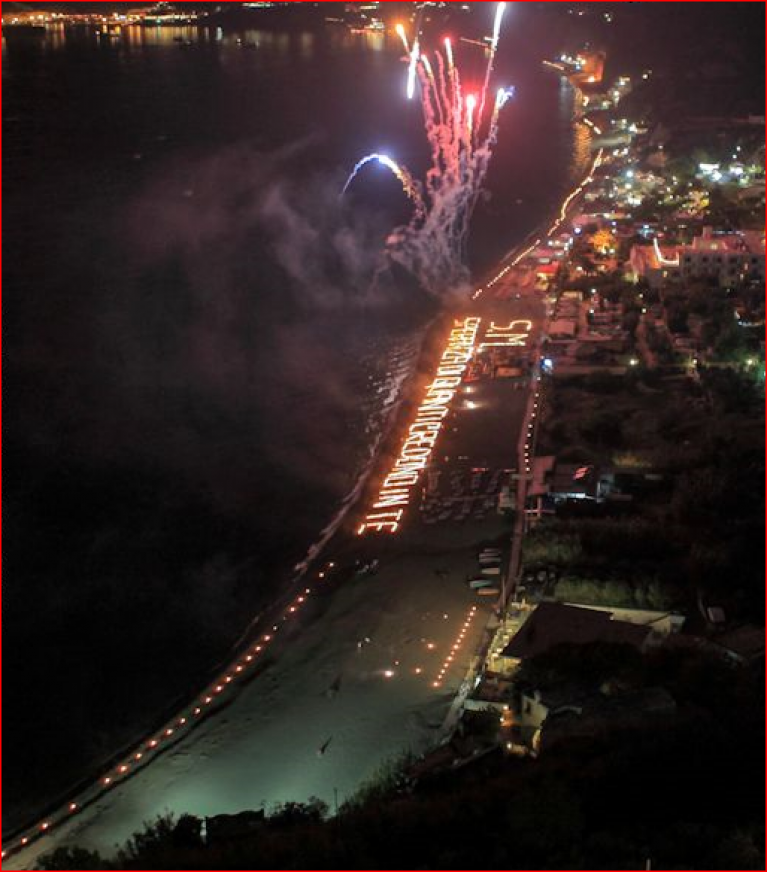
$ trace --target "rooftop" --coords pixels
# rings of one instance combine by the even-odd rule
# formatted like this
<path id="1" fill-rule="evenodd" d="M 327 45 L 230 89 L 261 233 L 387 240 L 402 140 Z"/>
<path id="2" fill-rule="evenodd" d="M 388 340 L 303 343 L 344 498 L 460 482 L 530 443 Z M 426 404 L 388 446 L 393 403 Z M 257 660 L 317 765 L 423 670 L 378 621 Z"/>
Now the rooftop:
<path id="1" fill-rule="evenodd" d="M 654 719 L 675 714 L 676 704 L 670 693 L 662 687 L 650 687 L 642 689 L 619 693 L 614 695 L 594 694 L 587 699 L 577 702 L 575 707 L 551 714 L 543 724 L 541 743 L 549 746 L 557 741 L 578 736 L 590 736 L 608 729 L 634 727 L 642 723 L 652 724 Z"/>
<path id="2" fill-rule="evenodd" d="M 704 227 L 702 235 L 694 238 L 689 246 L 679 246 L 679 252 L 686 252 L 706 253 L 711 252 L 760 254 L 765 255 L 765 232 L 758 230 L 750 230 L 734 232 L 716 232 L 710 227 Z"/>
<path id="3" fill-rule="evenodd" d="M 614 620 L 611 613 L 550 602 L 540 603 L 503 651 L 502 656 L 521 660 L 538 655 L 556 645 L 563 644 L 585 644 L 596 642 L 627 643 L 641 648 L 651 633 L 651 628 Z"/>
<path id="4" fill-rule="evenodd" d="M 551 336 L 563 335 L 568 336 L 574 336 L 577 328 L 575 321 L 560 319 L 556 319 L 550 325 L 548 331 Z"/>
<path id="5" fill-rule="evenodd" d="M 552 494 L 567 493 L 579 493 L 595 495 L 599 478 L 599 470 L 592 465 L 556 463 L 550 475 L 549 482 L 549 489 Z"/>
<path id="6" fill-rule="evenodd" d="M 643 274 L 648 270 L 657 270 L 663 268 L 659 259 L 654 245 L 636 244 L 631 246 L 630 259 L 631 265 L 636 273 Z M 677 254 L 677 250 L 676 246 L 658 246 L 658 250 L 663 258 L 667 260 L 672 260 L 676 258 Z"/>

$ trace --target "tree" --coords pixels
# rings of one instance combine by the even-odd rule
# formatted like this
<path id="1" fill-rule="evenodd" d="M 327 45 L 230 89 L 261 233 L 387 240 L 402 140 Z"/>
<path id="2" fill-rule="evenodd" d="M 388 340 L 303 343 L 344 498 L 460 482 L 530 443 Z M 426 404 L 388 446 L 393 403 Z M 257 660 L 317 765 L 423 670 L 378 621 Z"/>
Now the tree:
<path id="1" fill-rule="evenodd" d="M 550 524 L 542 524 L 536 527 L 525 537 L 523 551 L 525 566 L 552 565 L 565 565 L 575 563 L 582 555 L 580 537 L 576 534 L 569 533 L 564 530 L 556 523 Z"/>
<path id="2" fill-rule="evenodd" d="M 578 430 L 582 438 L 602 447 L 620 447 L 623 441 L 622 419 L 620 413 L 607 409 L 599 409 L 588 415 L 580 422 Z"/>
<path id="3" fill-rule="evenodd" d="M 639 311 L 635 309 L 630 310 L 625 312 L 622 321 L 622 327 L 629 333 L 632 338 L 635 334 L 640 321 L 641 316 Z"/>
<path id="4" fill-rule="evenodd" d="M 742 329 L 735 324 L 731 322 L 723 327 L 718 333 L 714 342 L 714 352 L 717 358 L 729 361 L 736 361 L 747 355 L 749 348 Z"/>
<path id="5" fill-rule="evenodd" d="M 592 238 L 591 242 L 594 250 L 600 254 L 604 255 L 612 253 L 616 250 L 617 244 L 616 236 L 609 230 L 604 228 L 597 231 Z"/>
<path id="6" fill-rule="evenodd" d="M 64 846 L 57 849 L 40 857 L 37 868 L 44 870 L 100 870 L 115 868 L 112 864 L 102 858 L 99 853 L 76 847 L 68 847 Z"/>
<path id="7" fill-rule="evenodd" d="M 688 331 L 688 317 L 686 307 L 679 303 L 677 303 L 667 308 L 667 322 L 669 330 L 674 333 L 681 333 L 686 334 Z"/>
<path id="8" fill-rule="evenodd" d="M 153 823 L 145 822 L 143 830 L 135 832 L 126 842 L 117 855 L 117 865 L 127 868 L 136 868 L 136 864 L 145 868 L 163 868 L 156 865 L 158 856 L 165 854 L 171 846 L 176 846 L 174 839 L 174 832 L 176 828 L 176 820 L 174 815 L 170 813 L 158 816 Z"/>
<path id="9" fill-rule="evenodd" d="M 415 757 L 409 750 L 381 763 L 371 777 L 364 782 L 355 792 L 352 796 L 345 800 L 341 808 L 341 812 L 348 812 L 368 804 L 387 800 L 398 794 L 407 784 L 406 770 L 414 763 Z"/>
<path id="10" fill-rule="evenodd" d="M 466 765 L 424 777 L 407 794 L 373 796 L 329 820 L 299 824 L 287 830 L 275 828 L 219 846 L 184 851 L 161 839 L 165 853 L 99 868 L 176 869 L 268 869 L 471 868 L 480 845 L 485 869 L 569 869 L 640 868 L 648 856 L 658 868 L 702 869 L 711 868 L 763 869 L 763 775 L 753 762 L 763 750 L 763 710 L 758 703 L 765 675 L 750 675 L 750 670 L 720 669 L 714 663 L 669 661 L 636 660 L 636 652 L 598 646 L 559 660 L 556 668 L 581 670 L 592 680 L 618 670 L 621 681 L 667 686 L 681 707 L 675 721 L 655 723 L 651 729 L 618 729 L 599 736 L 567 739 L 544 750 L 535 761 L 498 756 L 469 759 Z M 658 790 L 659 773 L 674 773 L 674 790 Z M 746 717 L 732 717 L 751 701 Z M 48 868 L 92 868 L 84 864 Z M 711 799 L 727 795 L 727 802 Z"/>
<path id="11" fill-rule="evenodd" d="M 327 817 L 328 807 L 325 802 L 316 797 L 311 797 L 306 803 L 290 802 L 277 804 L 268 818 L 270 826 L 290 827 L 306 823 L 319 823 Z"/>

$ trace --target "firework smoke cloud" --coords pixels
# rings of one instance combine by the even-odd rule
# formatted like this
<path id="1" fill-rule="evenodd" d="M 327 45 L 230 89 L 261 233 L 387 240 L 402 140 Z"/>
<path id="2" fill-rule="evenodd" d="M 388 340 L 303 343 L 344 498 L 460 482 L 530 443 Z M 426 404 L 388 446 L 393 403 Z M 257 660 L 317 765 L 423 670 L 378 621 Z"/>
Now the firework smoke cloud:
<path id="1" fill-rule="evenodd" d="M 443 51 L 433 52 L 433 61 L 421 50 L 418 33 L 410 44 L 401 24 L 396 29 L 406 51 L 408 65 L 406 93 L 409 99 L 415 96 L 419 83 L 426 135 L 430 146 L 431 165 L 423 182 L 414 178 L 410 172 L 387 155 L 373 153 L 361 159 L 355 166 L 344 187 L 345 192 L 358 172 L 370 162 L 376 161 L 390 169 L 400 182 L 414 209 L 409 223 L 393 230 L 385 242 L 389 258 L 415 275 L 427 291 L 441 297 L 464 296 L 469 290 L 469 272 L 466 263 L 466 250 L 470 221 L 484 181 L 497 137 L 499 112 L 514 92 L 510 87 L 496 90 L 488 116 L 488 93 L 505 5 L 500 2 L 496 10 L 483 86 L 479 94 L 463 94 L 460 73 L 455 64 L 450 40 L 445 38 Z"/>

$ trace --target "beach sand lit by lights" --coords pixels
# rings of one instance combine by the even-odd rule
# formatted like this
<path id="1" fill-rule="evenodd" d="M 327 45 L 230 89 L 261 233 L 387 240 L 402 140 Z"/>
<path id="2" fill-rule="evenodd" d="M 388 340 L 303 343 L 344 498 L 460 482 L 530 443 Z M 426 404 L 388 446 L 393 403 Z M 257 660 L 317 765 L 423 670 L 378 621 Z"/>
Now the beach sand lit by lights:
<path id="1" fill-rule="evenodd" d="M 304 578 L 305 587 L 286 608 L 276 627 L 264 627 L 254 671 L 233 674 L 209 714 L 193 731 L 162 738 L 163 752 L 132 774 L 115 770 L 109 785 L 85 807 L 4 863 L 5 868 L 31 868 L 40 855 L 73 843 L 108 854 L 146 822 L 168 812 L 210 816 L 320 797 L 332 811 L 388 762 L 409 751 L 416 755 L 434 746 L 444 734 L 443 725 L 481 644 L 497 597 L 478 596 L 465 582 L 477 572 L 476 554 L 482 545 L 508 543 L 512 522 L 492 509 L 479 519 L 425 524 L 415 499 L 396 534 L 352 535 L 338 553 L 334 542 Z M 528 391 L 500 378 L 463 386 L 456 396 L 434 455 L 448 477 L 455 468 L 471 468 L 473 462 L 494 469 L 513 467 Z M 483 303 L 483 340 L 494 319 L 531 318 L 538 325 L 543 315 L 542 301 L 530 298 Z M 376 572 L 342 575 L 339 568 L 358 558 L 379 560 Z M 525 340 L 531 348 L 537 334 L 537 327 Z M 372 480 L 369 497 L 375 497 L 377 483 Z"/>
<path id="2" fill-rule="evenodd" d="M 328 609 L 276 649 L 274 663 L 240 691 L 232 703 L 130 779 L 115 786 L 81 814 L 3 866 L 20 869 L 33 864 L 34 857 L 73 841 L 108 853 L 146 821 L 169 810 L 203 816 L 242 811 L 282 801 L 302 801 L 317 795 L 333 808 L 336 793 L 341 803 L 386 760 L 405 750 L 423 751 L 434 741 L 481 636 L 490 608 L 461 583 L 473 566 L 470 549 L 461 559 L 446 561 L 437 556 L 405 555 L 393 560 L 377 574 L 352 579 L 326 596 L 317 592 L 317 608 Z M 436 550 L 440 537 L 448 554 L 457 544 L 448 527 L 430 534 Z M 447 656 L 453 656 L 437 690 L 433 687 Z M 474 606 L 480 609 L 465 631 L 464 624 Z M 446 565 L 450 566 L 447 577 L 434 573 Z"/>

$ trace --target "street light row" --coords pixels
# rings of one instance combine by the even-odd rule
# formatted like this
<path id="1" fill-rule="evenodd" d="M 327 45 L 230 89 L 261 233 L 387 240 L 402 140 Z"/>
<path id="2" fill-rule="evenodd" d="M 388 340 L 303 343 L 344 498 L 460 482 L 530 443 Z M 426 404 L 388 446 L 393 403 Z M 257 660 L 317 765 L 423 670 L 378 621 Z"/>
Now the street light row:
<path id="1" fill-rule="evenodd" d="M 457 653 L 465 641 L 465 637 L 476 614 L 477 610 L 477 606 L 473 604 L 468 611 L 467 616 L 453 644 L 443 662 L 435 680 L 431 683 L 434 688 L 440 687 L 447 672 L 457 655 Z"/>

